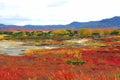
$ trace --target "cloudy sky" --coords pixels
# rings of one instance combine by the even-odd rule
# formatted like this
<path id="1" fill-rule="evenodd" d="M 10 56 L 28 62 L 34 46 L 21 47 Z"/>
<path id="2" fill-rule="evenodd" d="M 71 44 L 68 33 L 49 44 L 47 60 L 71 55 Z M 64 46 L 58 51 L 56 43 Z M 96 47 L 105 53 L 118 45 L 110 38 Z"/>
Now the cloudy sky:
<path id="1" fill-rule="evenodd" d="M 85 22 L 88 21 L 100 20 L 105 18 L 109 18 L 115 16 L 120 16 L 120 0 L 0 0 L 0 23 L 6 24 L 23 25 L 31 24 L 36 25 L 60 24 L 67 24 L 73 21 Z"/>

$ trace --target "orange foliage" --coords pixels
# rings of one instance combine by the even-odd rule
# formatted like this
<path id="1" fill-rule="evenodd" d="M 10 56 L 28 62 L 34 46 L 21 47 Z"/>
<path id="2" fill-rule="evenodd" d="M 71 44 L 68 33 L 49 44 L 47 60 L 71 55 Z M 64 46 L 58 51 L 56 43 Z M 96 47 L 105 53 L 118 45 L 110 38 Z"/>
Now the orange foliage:
<path id="1" fill-rule="evenodd" d="M 67 47 L 63 48 L 51 49 L 30 50 L 26 51 L 25 55 L 30 55 L 28 56 L 14 56 L 0 55 L 0 67 L 1 65 L 0 72 L 0 80 L 93 80 L 118 80 L 120 79 L 119 74 L 120 76 L 120 46 L 113 42 L 112 45 L 117 45 L 115 46 L 110 46 L 97 48 L 83 47 Z M 86 61 L 86 63 L 82 65 L 76 65 L 68 64 L 64 61 L 67 59 L 75 60 L 76 58 L 76 56 L 73 55 L 76 54 L 81 54 L 82 52 L 82 54 L 81 58 Z M 37 53 L 37 57 L 36 55 Z M 77 57 L 78 58 L 78 55 Z"/>

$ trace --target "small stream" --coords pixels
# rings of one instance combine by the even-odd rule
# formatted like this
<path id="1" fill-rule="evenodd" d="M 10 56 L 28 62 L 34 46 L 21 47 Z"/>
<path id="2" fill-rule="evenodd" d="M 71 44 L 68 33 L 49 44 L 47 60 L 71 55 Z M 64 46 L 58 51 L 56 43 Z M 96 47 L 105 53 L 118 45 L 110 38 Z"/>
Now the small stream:
<path id="1" fill-rule="evenodd" d="M 7 41 L 3 42 L 5 41 L 0 41 L 0 54 L 3 54 L 16 56 L 20 55 L 25 51 L 31 49 L 47 49 L 58 48 L 58 46 L 23 46 L 23 42 L 5 42 Z"/>
<path id="2" fill-rule="evenodd" d="M 70 45 L 60 45 L 62 46 L 58 45 L 52 45 L 38 46 L 30 46 L 22 45 L 25 43 L 23 42 L 9 41 L 0 41 L 0 54 L 3 54 L 15 56 L 19 56 L 27 50 L 32 49 L 50 49 L 63 47 L 70 46 L 83 46 L 83 45 L 79 43 L 80 44 Z"/>

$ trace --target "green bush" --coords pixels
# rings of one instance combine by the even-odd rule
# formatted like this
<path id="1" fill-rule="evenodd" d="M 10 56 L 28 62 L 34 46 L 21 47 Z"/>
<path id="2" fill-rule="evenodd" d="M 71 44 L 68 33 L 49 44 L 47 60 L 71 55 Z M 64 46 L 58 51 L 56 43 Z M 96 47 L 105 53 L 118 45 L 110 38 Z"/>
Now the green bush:
<path id="1" fill-rule="evenodd" d="M 66 60 L 67 65 L 68 64 L 71 64 L 71 60 Z"/>
<path id="2" fill-rule="evenodd" d="M 84 60 L 80 61 L 74 60 L 66 60 L 66 63 L 69 64 L 78 65 L 82 65 L 86 63 Z"/>

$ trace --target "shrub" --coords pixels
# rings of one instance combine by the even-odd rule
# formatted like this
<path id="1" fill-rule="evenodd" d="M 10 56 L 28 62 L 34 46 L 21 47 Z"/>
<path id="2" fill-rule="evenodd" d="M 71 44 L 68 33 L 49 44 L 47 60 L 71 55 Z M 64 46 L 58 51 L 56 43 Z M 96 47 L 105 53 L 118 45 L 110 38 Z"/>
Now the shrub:
<path id="1" fill-rule="evenodd" d="M 66 63 L 69 64 L 78 65 L 82 65 L 86 63 L 84 60 L 79 61 L 75 60 L 66 60 Z"/>
<path id="2" fill-rule="evenodd" d="M 68 64 L 71 64 L 71 60 L 66 60 L 67 65 Z"/>

